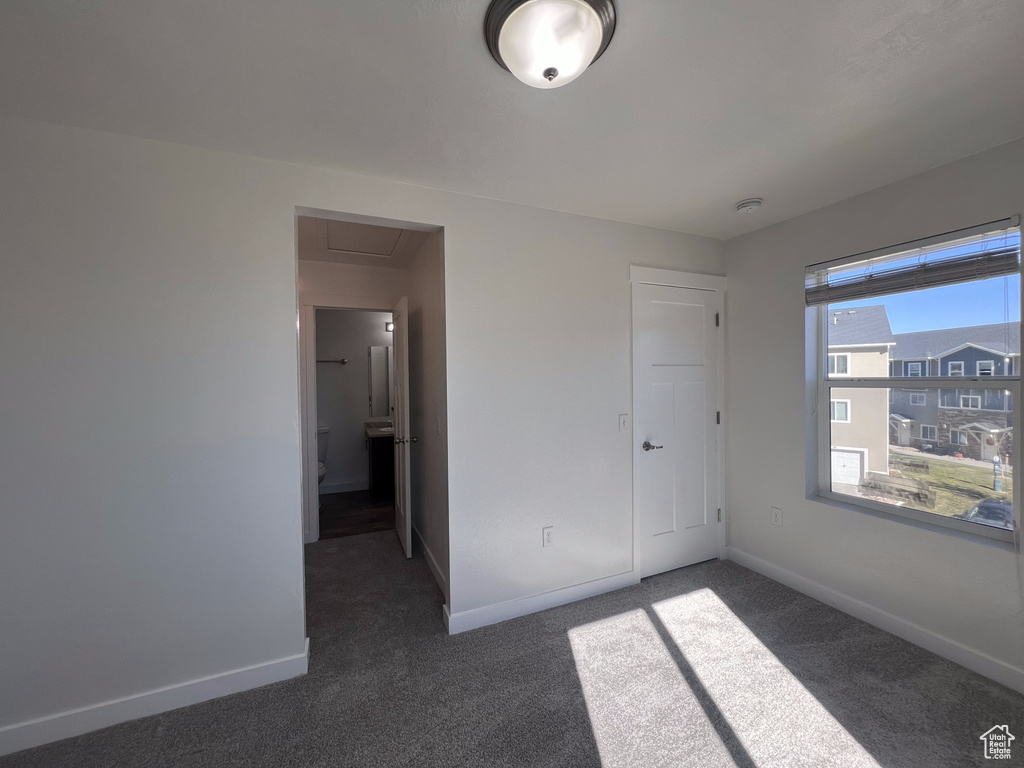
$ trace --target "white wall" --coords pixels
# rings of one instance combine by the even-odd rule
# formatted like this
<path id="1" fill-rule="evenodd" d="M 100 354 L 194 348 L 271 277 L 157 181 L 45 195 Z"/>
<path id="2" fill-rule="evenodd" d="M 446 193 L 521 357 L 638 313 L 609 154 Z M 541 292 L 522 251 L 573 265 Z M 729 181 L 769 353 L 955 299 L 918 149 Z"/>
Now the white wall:
<path id="1" fill-rule="evenodd" d="M 0 535 L 0 615 L 18 619 L 0 622 L 0 727 L 301 653 L 304 647 L 296 313 L 296 206 L 444 226 L 448 393 L 450 608 L 457 612 L 543 593 L 630 569 L 630 439 L 617 431 L 617 414 L 630 411 L 629 263 L 719 272 L 721 244 L 707 239 L 440 192 L 382 180 L 71 128 L 2 119 L 0 123 L 0 360 L 0 485 L 4 490 Z M 541 549 L 540 525 L 555 525 L 557 546 Z"/>
<path id="2" fill-rule="evenodd" d="M 276 169 L 250 161 L 81 131 L 0 121 L 0 385 L 0 585 L 0 728 L 304 653 L 296 332 L 294 203 L 298 190 L 283 196 Z M 17 730 L 0 733 L 0 751 L 24 744 Z"/>
<path id="3" fill-rule="evenodd" d="M 440 587 L 448 599 L 449 545 L 448 422 L 446 368 L 444 258 L 443 233 L 435 232 L 430 235 L 408 268 L 409 324 L 410 421 L 411 433 L 420 439 L 411 447 L 411 495 L 413 523 Z"/>
<path id="4" fill-rule="evenodd" d="M 329 426 L 327 457 L 325 461 L 326 473 L 319 493 L 330 493 L 367 489 L 369 485 L 369 463 L 366 443 L 365 422 L 370 418 L 369 401 L 369 346 L 391 346 L 393 335 L 385 330 L 385 323 L 391 320 L 391 313 L 345 310 L 317 309 L 316 314 L 316 356 L 318 360 L 348 359 L 348 364 L 320 363 L 316 365 L 318 424 Z"/>
<path id="5" fill-rule="evenodd" d="M 1003 218 L 1024 210 L 1024 141 L 1017 141 L 727 243 L 728 298 L 727 303 L 727 506 L 731 546 L 1012 666 L 1024 663 L 1021 629 L 1021 603 L 1012 549 L 999 544 L 811 501 L 805 498 L 805 439 L 809 417 L 805 383 L 803 268 L 809 264 Z M 772 504 L 784 509 L 784 527 L 772 526 L 768 513 Z"/>
<path id="6" fill-rule="evenodd" d="M 378 298 L 382 300 L 383 304 L 393 306 L 403 295 L 407 295 L 407 270 L 300 260 L 298 264 L 298 284 L 300 295 L 305 297 L 322 295 L 360 298 L 366 300 Z"/>

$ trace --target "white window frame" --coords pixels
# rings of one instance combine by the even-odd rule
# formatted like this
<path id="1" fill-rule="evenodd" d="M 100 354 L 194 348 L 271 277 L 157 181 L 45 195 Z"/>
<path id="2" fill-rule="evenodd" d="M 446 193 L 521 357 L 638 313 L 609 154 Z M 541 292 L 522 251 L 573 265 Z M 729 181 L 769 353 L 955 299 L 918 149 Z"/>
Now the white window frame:
<path id="1" fill-rule="evenodd" d="M 980 360 L 976 362 L 976 375 L 981 376 L 994 376 L 996 368 L 995 361 L 993 360 L 986 360 L 982 361 Z M 990 367 L 990 371 L 987 373 L 982 373 L 982 366 L 986 366 Z"/>
<path id="2" fill-rule="evenodd" d="M 950 445 L 961 447 L 966 447 L 968 444 L 968 430 L 963 430 L 951 429 L 950 434 Z M 954 441 L 954 435 L 958 435 L 963 437 L 963 441 Z"/>
<path id="3" fill-rule="evenodd" d="M 909 404 L 912 406 L 927 406 L 927 397 L 926 392 L 910 392 L 909 395 Z M 915 398 L 921 398 L 921 402 L 915 402 Z"/>
<path id="4" fill-rule="evenodd" d="M 838 399 L 830 399 L 830 423 L 851 423 L 852 419 L 851 408 L 851 399 L 836 398 Z M 833 406 L 838 403 L 844 403 L 846 406 L 846 419 L 840 419 L 834 418 L 835 414 L 834 408 Z"/>
<path id="5" fill-rule="evenodd" d="M 830 414 L 831 389 L 849 390 L 906 388 L 905 376 L 869 377 L 843 377 L 838 380 L 827 375 L 828 335 L 828 304 L 819 304 L 806 308 L 810 321 L 807 327 L 814 336 L 807 345 L 807 369 L 816 384 L 813 419 L 808 420 L 808 450 L 815 459 L 807 464 L 807 496 L 809 500 L 854 512 L 877 514 L 938 530 L 944 530 L 980 539 L 995 540 L 1008 549 L 1014 548 L 1014 532 L 894 504 L 837 493 L 831 490 L 832 421 L 824 414 Z M 985 224 L 974 228 L 852 256 L 832 263 L 837 264 L 857 262 L 932 244 L 948 242 L 965 236 L 993 231 L 993 224 Z M 1005 389 L 1013 399 L 1014 424 L 1021 424 L 1024 417 L 1020 398 L 1021 383 L 1019 375 L 975 377 L 971 384 L 974 389 Z M 938 390 L 949 387 L 949 376 L 922 375 L 915 378 L 914 387 Z M 1022 495 L 1024 483 L 1014 485 L 1013 502 L 1017 517 L 1024 518 Z M 1024 471 L 1024 452 L 1016 451 L 1013 461 L 1013 471 L 1019 475 Z M 994 223 L 1020 227 L 1020 215 Z M 1020 282 L 1024 302 L 1024 274 Z"/>
<path id="6" fill-rule="evenodd" d="M 922 363 L 918 361 L 906 363 L 906 377 L 922 377 Z M 916 373 L 912 372 L 915 368 L 916 366 Z"/>
<path id="7" fill-rule="evenodd" d="M 920 435 L 922 440 L 928 440 L 937 442 L 937 426 L 933 425 L 929 425 L 922 424 L 920 427 Z M 931 430 L 931 436 L 925 436 L 925 429 Z"/>
<path id="8" fill-rule="evenodd" d="M 965 375 L 965 365 L 963 361 L 950 361 L 948 364 L 948 376 L 959 376 L 961 377 Z M 958 371 L 954 373 L 953 367 L 958 365 Z"/>
<path id="9" fill-rule="evenodd" d="M 829 367 L 834 367 L 838 372 L 838 358 L 841 357 L 845 358 L 846 362 L 846 373 L 830 372 L 829 377 L 836 378 L 852 376 L 850 362 L 851 364 L 850 353 L 829 353 L 828 358 L 836 360 L 836 364 Z"/>
<path id="10" fill-rule="evenodd" d="M 982 399 L 980 395 L 959 395 L 959 408 L 965 410 L 980 410 Z M 978 404 L 977 406 L 968 405 L 964 405 L 965 398 L 969 401 L 977 400 Z"/>

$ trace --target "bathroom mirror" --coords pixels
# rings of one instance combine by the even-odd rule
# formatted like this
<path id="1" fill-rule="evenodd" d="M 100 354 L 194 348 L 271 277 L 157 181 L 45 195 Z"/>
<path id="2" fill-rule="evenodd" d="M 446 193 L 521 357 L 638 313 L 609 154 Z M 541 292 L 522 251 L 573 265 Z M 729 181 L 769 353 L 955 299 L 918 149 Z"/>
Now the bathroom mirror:
<path id="1" fill-rule="evenodd" d="M 370 417 L 387 417 L 391 416 L 390 403 L 390 396 L 391 346 L 369 346 L 369 383 Z"/>

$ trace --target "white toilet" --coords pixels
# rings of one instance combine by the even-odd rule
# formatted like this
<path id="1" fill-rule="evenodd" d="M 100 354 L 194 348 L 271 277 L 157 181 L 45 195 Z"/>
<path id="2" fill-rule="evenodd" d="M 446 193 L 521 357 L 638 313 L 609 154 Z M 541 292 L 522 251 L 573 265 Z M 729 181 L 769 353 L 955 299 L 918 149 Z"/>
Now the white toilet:
<path id="1" fill-rule="evenodd" d="M 323 482 L 326 473 L 325 460 L 327 455 L 329 426 L 325 425 L 319 425 L 317 429 L 317 445 L 318 467 L 318 485 Z"/>

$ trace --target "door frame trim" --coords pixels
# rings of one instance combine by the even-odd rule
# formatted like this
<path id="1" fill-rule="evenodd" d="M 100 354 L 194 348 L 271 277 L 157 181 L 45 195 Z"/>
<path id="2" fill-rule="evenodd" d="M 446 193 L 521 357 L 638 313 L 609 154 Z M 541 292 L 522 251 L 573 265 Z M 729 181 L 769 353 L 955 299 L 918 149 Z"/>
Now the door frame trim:
<path id="1" fill-rule="evenodd" d="M 637 432 L 636 383 L 639 379 L 638 360 L 635 347 L 635 330 L 633 326 L 633 286 L 643 284 L 709 291 L 716 293 L 716 311 L 721 319 L 715 333 L 717 358 L 716 365 L 717 384 L 716 389 L 717 410 L 724 416 L 718 428 L 717 456 L 718 506 L 722 511 L 722 517 L 718 532 L 718 558 L 726 558 L 727 532 L 729 518 L 726 505 L 724 468 L 725 446 L 725 299 L 727 280 L 725 276 L 630 265 L 630 347 L 631 369 L 630 405 L 632 411 L 630 441 L 631 493 L 632 569 L 639 574 L 638 543 L 635 531 L 636 515 L 634 503 L 636 470 L 633 440 Z"/>
<path id="2" fill-rule="evenodd" d="M 388 299 L 327 294 L 299 293 L 299 354 L 301 417 L 300 429 L 302 452 L 302 496 L 303 544 L 319 541 L 319 513 L 317 473 L 310 468 L 316 465 L 316 431 L 317 427 L 315 346 L 316 332 L 316 309 L 363 310 L 389 312 L 393 309 Z"/>

